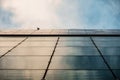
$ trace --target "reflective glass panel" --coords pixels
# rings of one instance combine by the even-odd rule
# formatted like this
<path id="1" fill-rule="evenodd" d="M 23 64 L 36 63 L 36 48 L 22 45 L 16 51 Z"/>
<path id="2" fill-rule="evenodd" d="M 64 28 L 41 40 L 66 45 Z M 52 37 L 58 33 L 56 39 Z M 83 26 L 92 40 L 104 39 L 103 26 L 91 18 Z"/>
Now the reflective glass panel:
<path id="1" fill-rule="evenodd" d="M 39 41 L 56 41 L 57 39 L 57 37 L 30 37 L 25 41 L 36 41 L 34 42 Z"/>
<path id="2" fill-rule="evenodd" d="M 95 46 L 90 42 L 78 41 L 60 41 L 58 44 L 58 46 Z"/>
<path id="3" fill-rule="evenodd" d="M 88 37 L 60 37 L 60 41 L 90 41 L 90 38 Z"/>
<path id="4" fill-rule="evenodd" d="M 106 60 L 112 69 L 120 69 L 120 56 L 110 55 L 112 56 L 104 56 Z"/>
<path id="5" fill-rule="evenodd" d="M 27 37 L 0 37 L 0 43 L 2 41 L 6 41 L 4 42 L 9 41 L 20 41 L 24 39 L 25 38 Z"/>
<path id="6" fill-rule="evenodd" d="M 24 42 L 19 46 L 21 47 L 28 46 L 26 47 L 31 46 L 55 46 L 55 43 L 57 42 Z"/>
<path id="7" fill-rule="evenodd" d="M 113 76 L 112 75 L 109 71 L 110 70 L 49 70 L 47 75 L 46 78 L 48 80 L 114 80 Z"/>
<path id="8" fill-rule="evenodd" d="M 120 47 L 99 47 L 99 48 L 103 54 L 104 55 L 120 55 Z"/>
<path id="9" fill-rule="evenodd" d="M 20 41 L 16 41 L 18 42 L 0 42 L 0 47 L 5 46 L 13 46 L 17 45 Z"/>
<path id="10" fill-rule="evenodd" d="M 99 54 L 96 49 L 95 47 L 91 46 L 83 46 L 79 47 L 57 47 L 55 53 L 55 55 L 92 55 L 90 56 L 95 55 L 99 55 Z"/>
<path id="11" fill-rule="evenodd" d="M 7 52 L 7 51 L 11 49 L 11 47 L 0 47 L 0 55 L 2 55 Z"/>
<path id="12" fill-rule="evenodd" d="M 54 47 L 18 47 L 16 48 L 10 52 L 9 53 L 8 55 L 51 55 Z"/>
<path id="13" fill-rule="evenodd" d="M 40 80 L 42 77 L 44 73 L 44 70 L 0 70 L 0 80 Z"/>
<path id="14" fill-rule="evenodd" d="M 54 56 L 52 60 L 52 62 L 50 66 L 50 69 L 107 69 L 106 66 L 103 61 L 101 57 L 97 56 L 68 56 L 70 57 L 66 56 Z"/>
<path id="15" fill-rule="evenodd" d="M 50 57 L 49 56 L 45 57 L 41 56 L 43 57 L 37 56 L 7 56 L 0 59 L 0 69 L 46 69 L 48 62 Z"/>
<path id="16" fill-rule="evenodd" d="M 120 46 L 120 37 L 93 37 L 93 39 L 97 45 L 98 46 L 103 46 L 112 47 L 116 47 Z"/>
<path id="17" fill-rule="evenodd" d="M 113 71 L 118 78 L 120 79 L 120 69 L 115 69 L 117 70 L 114 69 Z"/>
<path id="18" fill-rule="evenodd" d="M 117 42 L 105 41 L 96 41 L 95 42 L 97 45 L 98 46 L 102 47 L 100 46 L 105 47 L 120 47 L 120 42 L 115 41 Z"/>
<path id="19" fill-rule="evenodd" d="M 120 37 L 93 37 L 94 41 L 120 41 Z"/>

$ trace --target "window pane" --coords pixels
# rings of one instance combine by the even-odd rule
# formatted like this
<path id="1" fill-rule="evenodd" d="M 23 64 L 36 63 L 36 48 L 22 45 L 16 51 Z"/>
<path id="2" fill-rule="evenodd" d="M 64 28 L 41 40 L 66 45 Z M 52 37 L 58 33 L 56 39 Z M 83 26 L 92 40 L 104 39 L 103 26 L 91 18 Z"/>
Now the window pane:
<path id="1" fill-rule="evenodd" d="M 44 73 L 44 70 L 0 70 L 0 80 L 40 80 L 42 77 Z"/>
<path id="2" fill-rule="evenodd" d="M 63 46 L 61 47 L 66 46 L 94 46 L 91 42 L 87 42 L 79 41 L 62 41 L 58 43 L 58 46 Z"/>
<path id="3" fill-rule="evenodd" d="M 2 41 L 6 41 L 4 42 L 9 41 L 20 41 L 26 38 L 27 37 L 0 37 L 0 43 Z"/>
<path id="4" fill-rule="evenodd" d="M 45 57 L 41 56 L 43 57 L 35 56 L 7 56 L 2 58 L 1 57 L 0 64 L 0 69 L 46 69 L 48 62 L 50 57 L 48 56 L 49 57 Z"/>
<path id="5" fill-rule="evenodd" d="M 113 70 L 113 71 L 118 78 L 120 79 L 120 69 L 115 69 L 117 70 Z"/>
<path id="6" fill-rule="evenodd" d="M 12 48 L 13 47 L 0 47 L 0 55 L 2 55 L 6 53 L 6 52 Z"/>
<path id="7" fill-rule="evenodd" d="M 120 37 L 93 37 L 94 41 L 120 41 Z"/>
<path id="8" fill-rule="evenodd" d="M 16 45 L 21 41 L 16 41 L 18 42 L 0 42 L 0 47 L 5 46 L 11 46 L 11 47 Z"/>
<path id="9" fill-rule="evenodd" d="M 99 47 L 99 48 L 103 54 L 104 55 L 120 55 L 120 47 Z"/>
<path id="10" fill-rule="evenodd" d="M 88 37 L 60 37 L 60 41 L 90 41 L 90 38 Z"/>
<path id="11" fill-rule="evenodd" d="M 95 55 L 99 55 L 99 54 L 96 49 L 97 48 L 90 46 L 92 47 L 88 46 L 83 46 L 79 47 L 57 47 L 55 53 L 55 55 L 92 55 L 90 56 Z"/>
<path id="12" fill-rule="evenodd" d="M 97 45 L 98 46 L 102 46 L 113 47 L 120 46 L 120 37 L 93 37 L 94 40 Z"/>
<path id="13" fill-rule="evenodd" d="M 10 52 L 9 53 L 8 55 L 51 55 L 54 47 L 18 47 L 16 48 Z"/>
<path id="14" fill-rule="evenodd" d="M 105 58 L 108 63 L 112 69 L 120 69 L 120 56 L 114 56 L 116 55 L 112 56 L 114 55 L 110 56 L 105 56 Z"/>
<path id="15" fill-rule="evenodd" d="M 97 45 L 98 46 L 102 47 L 100 46 L 105 47 L 120 47 L 120 42 L 115 41 L 117 42 L 105 41 L 98 41 L 100 42 L 96 41 L 95 42 Z"/>
<path id="16" fill-rule="evenodd" d="M 46 78 L 48 80 L 114 80 L 113 76 L 112 75 L 109 71 L 110 70 L 49 70 L 47 75 Z"/>
<path id="17" fill-rule="evenodd" d="M 56 41 L 57 39 L 57 37 L 30 37 L 25 41 L 36 41 L 34 42 L 39 41 Z"/>
<path id="18" fill-rule="evenodd" d="M 20 47 L 24 47 L 27 46 L 25 47 L 34 46 L 55 46 L 55 43 L 57 42 L 24 42 L 20 45 Z"/>
<path id="19" fill-rule="evenodd" d="M 54 57 L 51 64 L 50 69 L 107 69 L 106 66 L 103 61 L 101 57 L 97 56 L 88 56 L 90 57 L 86 56 L 72 56 L 74 57 L 70 56 L 69 57 L 67 56 L 54 56 Z"/>

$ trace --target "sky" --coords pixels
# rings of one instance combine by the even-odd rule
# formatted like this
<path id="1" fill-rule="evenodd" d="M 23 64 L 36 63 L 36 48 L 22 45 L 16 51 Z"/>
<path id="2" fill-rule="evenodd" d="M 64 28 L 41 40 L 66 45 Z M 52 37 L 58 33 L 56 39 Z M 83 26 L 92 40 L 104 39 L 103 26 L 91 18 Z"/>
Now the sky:
<path id="1" fill-rule="evenodd" d="M 42 29 L 120 29 L 120 0 L 0 0 L 0 29 L 34 29 L 37 27 L 41 28 Z"/>

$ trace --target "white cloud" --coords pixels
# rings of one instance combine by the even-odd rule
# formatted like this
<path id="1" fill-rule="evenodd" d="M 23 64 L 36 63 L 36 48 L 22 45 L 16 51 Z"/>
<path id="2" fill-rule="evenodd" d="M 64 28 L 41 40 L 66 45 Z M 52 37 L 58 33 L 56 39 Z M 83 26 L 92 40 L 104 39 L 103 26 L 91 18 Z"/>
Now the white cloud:
<path id="1" fill-rule="evenodd" d="M 22 24 L 21 27 L 24 28 L 33 28 L 37 26 L 39 26 L 43 28 L 50 28 L 50 26 L 59 26 L 57 25 L 61 24 L 59 18 L 59 16 L 57 16 L 56 11 L 56 10 L 62 2 L 62 0 L 3 0 L 2 7 L 7 10 L 11 11 L 14 15 L 13 20 L 14 22 Z"/>
<path id="2" fill-rule="evenodd" d="M 117 28 L 120 24 L 116 21 L 119 21 L 119 3 L 111 1 L 107 1 L 101 0 L 99 2 L 95 0 L 89 0 L 91 1 L 83 0 L 45 0 L 0 0 L 0 7 L 7 12 L 13 13 L 12 17 L 10 17 L 10 22 L 13 22 L 13 25 L 15 25 L 17 29 L 19 27 L 14 24 L 16 24 L 20 26 L 20 28 L 34 28 L 39 26 L 41 28 L 69 28 L 69 29 L 73 28 L 82 29 L 80 28 L 85 28 L 84 25 L 87 28 L 102 28 L 104 27 L 111 28 L 106 26 L 111 26 L 111 27 L 115 25 Z M 5 13 L 4 16 L 6 16 Z M 115 17 L 118 16 L 118 18 Z M 2 13 L 1 11 L 0 13 Z M 8 25 L 10 25 L 9 23 Z"/>

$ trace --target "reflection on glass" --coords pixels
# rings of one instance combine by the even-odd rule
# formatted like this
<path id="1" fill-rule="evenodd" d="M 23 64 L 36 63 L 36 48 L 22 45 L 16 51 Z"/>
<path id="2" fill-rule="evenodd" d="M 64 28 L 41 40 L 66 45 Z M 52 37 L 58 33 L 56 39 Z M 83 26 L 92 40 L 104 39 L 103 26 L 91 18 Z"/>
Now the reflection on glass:
<path id="1" fill-rule="evenodd" d="M 112 55 L 110 56 L 104 56 L 106 60 L 112 69 L 120 69 L 120 56 L 117 56 L 113 55 L 115 56 Z"/>
<path id="2" fill-rule="evenodd" d="M 97 48 L 95 48 L 91 46 L 92 47 L 89 46 L 85 47 L 87 46 L 82 46 L 80 47 L 57 47 L 55 53 L 55 55 L 92 55 L 90 56 L 95 55 L 99 55 L 99 54 L 96 49 Z"/>
<path id="3" fill-rule="evenodd" d="M 120 79 L 120 69 L 114 69 L 113 71 L 118 78 Z"/>
<path id="4" fill-rule="evenodd" d="M 44 73 L 44 70 L 0 70 L 0 80 L 40 80 L 42 77 Z"/>
<path id="5" fill-rule="evenodd" d="M 63 46 L 61 47 L 66 46 L 95 46 L 90 42 L 78 41 L 62 41 L 58 43 L 58 46 Z"/>
<path id="6" fill-rule="evenodd" d="M 60 37 L 60 40 L 58 41 L 90 41 L 90 38 L 88 37 Z"/>
<path id="7" fill-rule="evenodd" d="M 25 46 L 29 47 L 30 46 L 55 46 L 55 42 L 24 42 L 19 46 L 21 47 L 25 47 Z"/>
<path id="8" fill-rule="evenodd" d="M 35 56 L 8 56 L 7 58 L 7 56 L 3 58 L 0 60 L 0 69 L 46 69 L 48 62 L 50 57 L 49 56 L 45 57 L 41 56 L 43 57 Z"/>
<path id="9" fill-rule="evenodd" d="M 94 41 L 114 41 L 112 42 L 120 41 L 120 37 L 93 37 Z"/>
<path id="10" fill-rule="evenodd" d="M 3 46 L 5 47 L 0 47 L 0 55 L 2 55 L 6 53 L 6 52 L 12 48 L 10 46 L 8 47 Z"/>
<path id="11" fill-rule="evenodd" d="M 8 52 L 10 53 L 6 55 L 29 55 L 27 56 L 32 55 L 37 55 L 35 56 L 40 55 L 51 55 L 54 47 L 18 47 L 16 48 L 10 52 Z"/>
<path id="12" fill-rule="evenodd" d="M 103 61 L 101 57 L 97 56 L 88 56 L 90 57 L 86 56 L 71 56 L 73 57 L 69 56 L 70 57 L 64 56 L 54 56 L 54 57 L 50 66 L 50 69 L 107 69 L 107 68 Z"/>
<path id="13" fill-rule="evenodd" d="M 120 46 L 120 37 L 93 37 L 94 40 L 97 45 L 97 46 L 101 46 L 114 47 Z"/>
<path id="14" fill-rule="evenodd" d="M 104 55 L 120 55 L 120 47 L 99 47 L 99 48 L 103 54 Z"/>
<path id="15" fill-rule="evenodd" d="M 5 47 L 10 46 L 11 46 L 11 47 L 16 45 L 21 41 L 16 41 L 18 42 L 0 42 L 0 47 L 2 47 L 7 46 Z"/>
<path id="16" fill-rule="evenodd" d="M 110 70 L 49 70 L 47 75 L 46 78 L 48 80 L 114 80 L 113 76 L 112 75 L 109 71 Z"/>
<path id="17" fill-rule="evenodd" d="M 120 42 L 113 42 L 109 41 L 111 42 L 107 41 L 98 41 L 100 42 L 96 41 L 95 42 L 97 45 L 98 46 L 102 47 L 100 46 L 105 47 L 120 47 Z"/>
<path id="18" fill-rule="evenodd" d="M 50 65 L 46 78 L 48 80 L 114 80 L 112 75 L 111 73 L 103 61 L 103 60 L 95 47 L 92 43 L 89 37 L 60 37 L 60 39 L 56 48 L 55 53 L 50 64 Z M 0 59 L 0 80 L 40 80 L 43 76 L 45 70 L 47 66 L 50 59 L 50 55 L 51 55 L 54 49 L 56 43 L 57 37 L 28 37 L 28 39 L 21 44 L 15 48 L 10 52 Z M 117 76 L 118 78 L 120 75 L 120 70 L 119 72 L 120 66 L 119 64 L 120 60 L 120 56 L 119 58 L 120 52 L 120 47 L 119 49 L 120 43 L 120 38 L 116 37 L 94 37 L 93 39 L 103 54 L 106 60 Z M 1 37 L 0 40 L 0 55 L 4 54 L 4 53 L 23 40 L 26 37 L 17 38 L 19 37 L 10 38 L 4 37 L 6 38 Z M 35 33 L 45 33 L 44 31 L 42 32 L 38 31 Z"/>
<path id="19" fill-rule="evenodd" d="M 57 37 L 30 37 L 25 41 L 36 41 L 34 42 L 39 41 L 56 41 L 57 39 Z"/>
<path id="20" fill-rule="evenodd" d="M 0 37 L 0 43 L 2 41 L 6 42 L 11 41 L 9 42 L 14 41 L 12 42 L 16 41 L 20 41 L 24 39 L 26 37 Z"/>

